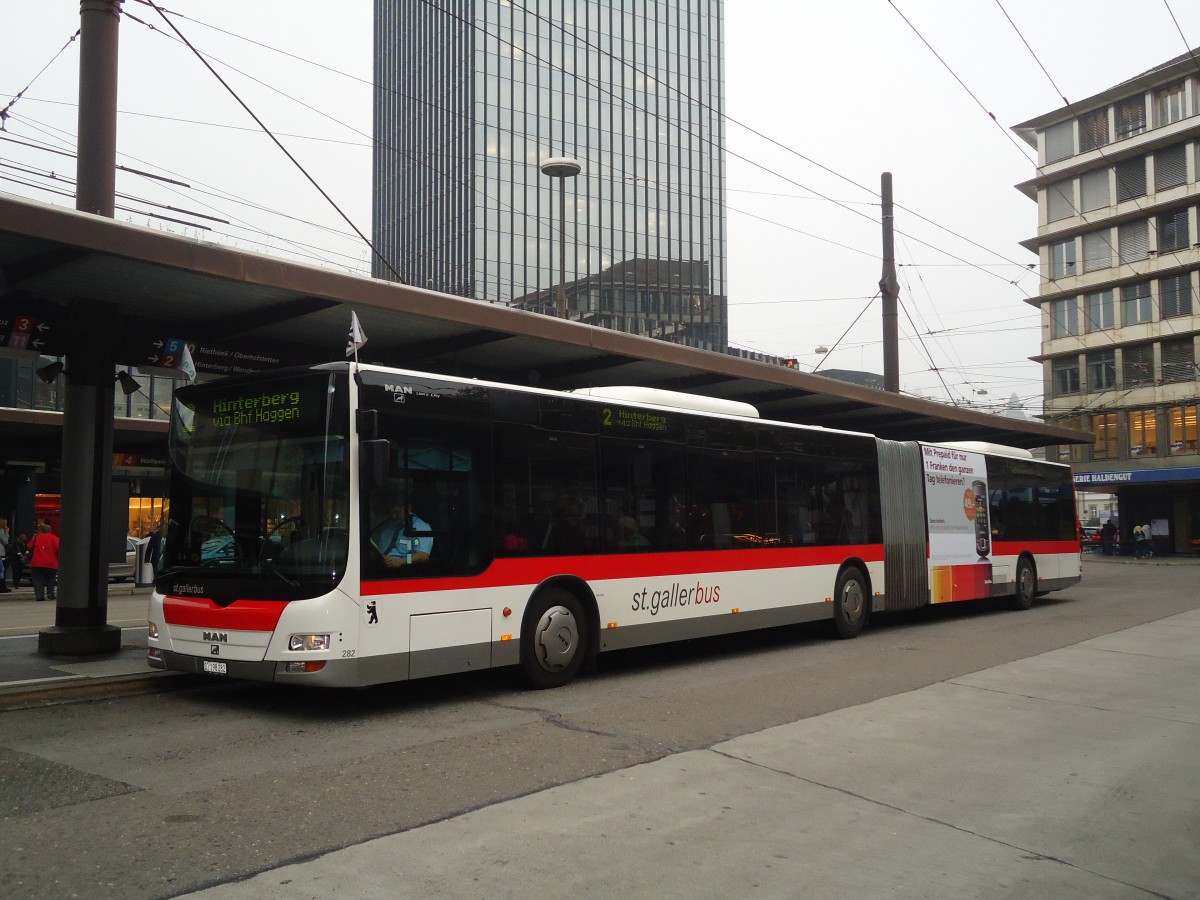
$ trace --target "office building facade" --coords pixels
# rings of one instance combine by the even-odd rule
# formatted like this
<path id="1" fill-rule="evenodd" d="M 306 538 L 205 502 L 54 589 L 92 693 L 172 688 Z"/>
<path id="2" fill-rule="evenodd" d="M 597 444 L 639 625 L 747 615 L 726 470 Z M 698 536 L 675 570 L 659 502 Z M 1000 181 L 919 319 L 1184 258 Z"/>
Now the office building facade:
<path id="1" fill-rule="evenodd" d="M 1039 293 L 1028 301 L 1040 308 L 1043 328 L 1040 358 L 1044 368 L 1045 412 L 1048 421 L 1094 433 L 1092 445 L 1058 448 L 1058 458 L 1073 464 L 1079 490 L 1115 492 L 1122 537 L 1128 542 L 1134 525 L 1152 523 L 1156 550 L 1175 553 L 1200 551 L 1200 448 L 1197 441 L 1200 343 L 1200 208 L 1200 75 L 1194 50 L 1105 91 L 1017 126 L 1015 131 L 1038 149 L 1038 175 L 1019 187 L 1038 202 L 1039 232 L 1027 245 L 1038 252 L 1042 275 Z"/>
<path id="2" fill-rule="evenodd" d="M 555 315 L 561 284 L 569 319 L 722 352 L 727 347 L 723 91 L 723 0 L 460 0 L 434 5 L 417 0 L 376 0 L 373 231 L 376 277 Z M 574 177 L 554 178 L 542 173 L 541 162 L 558 156 L 576 160 L 582 170 Z"/>

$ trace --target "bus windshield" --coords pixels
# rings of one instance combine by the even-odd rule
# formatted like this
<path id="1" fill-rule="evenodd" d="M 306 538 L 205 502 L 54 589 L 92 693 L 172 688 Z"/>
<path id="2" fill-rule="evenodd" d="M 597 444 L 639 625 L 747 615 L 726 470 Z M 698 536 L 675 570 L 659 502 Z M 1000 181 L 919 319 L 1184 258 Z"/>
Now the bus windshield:
<path id="1" fill-rule="evenodd" d="M 296 599 L 325 593 L 342 578 L 347 561 L 349 504 L 347 383 L 345 373 L 314 371 L 249 382 L 232 379 L 180 389 L 175 396 L 169 440 L 170 479 L 168 517 L 158 578 L 202 584 L 204 595 L 229 602 L 238 597 Z"/>

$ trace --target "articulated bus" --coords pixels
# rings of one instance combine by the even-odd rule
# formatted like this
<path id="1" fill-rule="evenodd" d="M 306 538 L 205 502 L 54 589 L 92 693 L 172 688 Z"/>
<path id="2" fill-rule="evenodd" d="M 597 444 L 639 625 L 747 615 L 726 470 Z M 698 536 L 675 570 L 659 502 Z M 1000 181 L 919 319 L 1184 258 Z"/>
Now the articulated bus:
<path id="1" fill-rule="evenodd" d="M 518 666 L 533 687 L 562 686 L 605 651 L 825 619 L 838 636 L 855 637 L 871 615 L 944 602 L 1001 596 L 1023 610 L 1041 593 L 1075 584 L 1081 577 L 1078 529 L 1070 468 L 1034 460 L 1027 451 L 988 445 L 935 445 L 765 420 L 748 404 L 635 387 L 558 392 L 346 362 L 193 385 L 176 392 L 169 435 L 169 514 L 149 610 L 148 661 L 151 667 L 243 679 L 326 686 L 360 686 L 480 669 Z"/>

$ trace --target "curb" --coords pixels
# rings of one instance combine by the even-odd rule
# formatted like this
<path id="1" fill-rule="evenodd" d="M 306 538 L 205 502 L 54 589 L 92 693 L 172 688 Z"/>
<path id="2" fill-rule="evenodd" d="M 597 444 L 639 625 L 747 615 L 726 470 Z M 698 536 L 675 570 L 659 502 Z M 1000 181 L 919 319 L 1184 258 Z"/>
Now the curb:
<path id="1" fill-rule="evenodd" d="M 91 700 L 107 696 L 116 697 L 187 689 L 205 683 L 203 677 L 185 673 L 148 670 L 145 674 L 107 676 L 55 682 L 5 686 L 0 692 L 0 711 L 4 711 L 44 707 Z"/>

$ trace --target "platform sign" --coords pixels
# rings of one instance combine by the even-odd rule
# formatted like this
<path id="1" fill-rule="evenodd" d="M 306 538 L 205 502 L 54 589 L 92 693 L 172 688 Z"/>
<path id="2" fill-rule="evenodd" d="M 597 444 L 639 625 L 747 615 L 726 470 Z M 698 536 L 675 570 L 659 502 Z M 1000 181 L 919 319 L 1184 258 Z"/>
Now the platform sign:
<path id="1" fill-rule="evenodd" d="M 62 355 L 64 351 L 61 340 L 57 340 L 62 329 L 55 329 L 53 323 L 28 311 L 0 311 L 0 347 L 16 350 L 23 350 L 50 356 Z"/>
<path id="2" fill-rule="evenodd" d="M 167 338 L 152 340 L 150 350 L 139 364 L 152 368 L 177 369 L 183 356 L 184 348 L 188 345 L 182 338 Z"/>
<path id="3" fill-rule="evenodd" d="M 184 349 L 188 348 L 196 370 L 210 374 L 231 375 L 256 373 L 281 367 L 323 361 L 318 355 L 310 355 L 295 347 L 279 349 L 251 340 L 210 344 L 173 335 L 163 336 L 154 325 L 126 321 L 109 346 L 115 366 L 132 366 L 169 377 L 181 377 L 185 371 L 179 367 L 185 358 Z M 69 356 L 76 341 L 93 340 L 93 335 L 81 333 L 69 310 L 50 303 L 16 296 L 0 298 L 0 350 L 56 357 Z M 340 347 L 340 342 L 334 341 L 331 346 Z"/>

